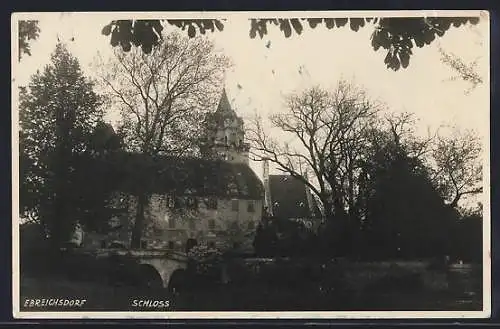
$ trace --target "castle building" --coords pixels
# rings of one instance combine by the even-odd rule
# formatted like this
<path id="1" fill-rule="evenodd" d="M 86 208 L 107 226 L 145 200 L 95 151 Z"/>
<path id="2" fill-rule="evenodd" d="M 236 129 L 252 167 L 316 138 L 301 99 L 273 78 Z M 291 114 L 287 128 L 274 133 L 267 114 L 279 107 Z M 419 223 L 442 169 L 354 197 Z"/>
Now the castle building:
<path id="1" fill-rule="evenodd" d="M 119 167 L 115 172 L 119 183 L 112 203 L 114 208 L 121 210 L 114 220 L 120 228 L 99 243 L 101 247 L 113 244 L 129 247 L 131 230 L 136 216 L 137 203 L 136 191 L 139 184 L 146 186 L 150 196 L 145 212 L 145 226 L 143 232 L 143 248 L 166 248 L 184 251 L 191 245 L 204 244 L 213 247 L 224 248 L 251 249 L 256 228 L 262 216 L 264 189 L 261 181 L 249 166 L 248 154 L 249 146 L 245 141 L 243 121 L 231 107 L 225 91 L 223 90 L 217 110 L 206 116 L 206 136 L 201 158 L 184 158 L 165 156 L 151 158 L 142 154 L 123 153 L 118 161 Z"/>

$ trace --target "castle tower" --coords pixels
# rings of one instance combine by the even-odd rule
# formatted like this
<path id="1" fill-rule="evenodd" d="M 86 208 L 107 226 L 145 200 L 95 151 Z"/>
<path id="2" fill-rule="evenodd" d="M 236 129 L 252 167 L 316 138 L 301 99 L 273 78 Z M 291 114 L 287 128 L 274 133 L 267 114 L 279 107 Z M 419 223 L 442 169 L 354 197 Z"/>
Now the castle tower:
<path id="1" fill-rule="evenodd" d="M 224 88 L 217 109 L 214 113 L 210 113 L 207 118 L 207 152 L 216 158 L 226 161 L 236 163 L 249 163 L 248 153 L 250 148 L 248 143 L 244 143 L 244 122 L 231 107 L 231 106 Z"/>

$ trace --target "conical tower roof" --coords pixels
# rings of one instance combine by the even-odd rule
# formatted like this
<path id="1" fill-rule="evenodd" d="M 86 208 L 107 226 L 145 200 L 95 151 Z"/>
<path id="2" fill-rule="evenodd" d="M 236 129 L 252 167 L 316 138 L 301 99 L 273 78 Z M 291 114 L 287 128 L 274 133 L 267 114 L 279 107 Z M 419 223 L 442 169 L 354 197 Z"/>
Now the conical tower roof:
<path id="1" fill-rule="evenodd" d="M 224 88 L 220 99 L 218 107 L 216 112 L 223 114 L 228 113 L 234 113 L 234 111 L 232 109 L 229 101 L 227 95 L 225 88 Z"/>

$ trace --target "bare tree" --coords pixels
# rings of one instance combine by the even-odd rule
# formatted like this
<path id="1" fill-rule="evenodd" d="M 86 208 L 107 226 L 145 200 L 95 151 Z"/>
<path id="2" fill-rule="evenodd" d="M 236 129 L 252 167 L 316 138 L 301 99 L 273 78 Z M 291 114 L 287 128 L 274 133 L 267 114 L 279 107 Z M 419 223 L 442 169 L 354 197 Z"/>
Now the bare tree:
<path id="1" fill-rule="evenodd" d="M 382 124 L 383 130 L 387 131 L 394 145 L 404 150 L 408 156 L 421 161 L 426 162 L 428 156 L 431 152 L 439 130 L 432 131 L 428 127 L 426 136 L 418 136 L 415 129 L 417 125 L 418 120 L 413 113 L 404 112 L 402 113 L 390 113 L 385 115 Z"/>
<path id="2" fill-rule="evenodd" d="M 441 190 L 444 198 L 448 201 L 448 205 L 453 208 L 457 207 L 460 200 L 467 195 L 482 193 L 482 180 L 481 145 L 479 137 L 472 131 L 460 131 L 456 129 L 449 137 L 439 137 L 433 151 L 433 157 L 436 167 L 434 178 Z"/>
<path id="3" fill-rule="evenodd" d="M 172 33 L 165 36 L 165 41 L 161 46 L 155 47 L 149 55 L 135 48 L 128 52 L 116 50 L 112 59 L 106 65 L 101 61 L 99 68 L 101 81 L 106 89 L 113 106 L 119 109 L 122 117 L 121 130 L 125 132 L 127 148 L 149 154 L 173 153 L 178 154 L 190 149 L 193 134 L 191 130 L 199 120 L 199 114 L 213 106 L 222 86 L 224 72 L 229 66 L 229 60 L 222 54 L 217 52 L 213 43 L 202 37 L 190 39 L 177 33 Z"/>
<path id="4" fill-rule="evenodd" d="M 196 137 L 199 133 L 202 112 L 211 109 L 221 88 L 225 71 L 229 66 L 229 61 L 226 56 L 216 51 L 214 44 L 206 38 L 200 37 L 191 39 L 178 33 L 166 34 L 162 44 L 153 48 L 149 55 L 134 47 L 128 52 L 116 48 L 113 58 L 105 65 L 102 60 L 99 67 L 101 80 L 112 106 L 120 110 L 122 118 L 119 129 L 125 136 L 125 145 L 130 150 L 152 156 L 161 154 L 180 155 L 196 153 Z M 147 190 L 138 196 L 138 210 L 132 237 L 132 247 L 139 247 L 144 217 L 144 208 L 148 201 Z"/>
<path id="5" fill-rule="evenodd" d="M 340 81 L 335 90 L 329 92 L 319 87 L 314 87 L 299 93 L 289 95 L 286 100 L 288 112 L 270 116 L 270 123 L 285 137 L 290 137 L 291 143 L 281 143 L 264 130 L 262 119 L 256 116 L 248 130 L 248 138 L 252 145 L 252 157 L 258 161 L 266 159 L 273 163 L 281 170 L 303 181 L 313 192 L 321 202 L 325 218 L 344 215 L 347 208 L 350 212 L 355 209 L 358 177 L 361 173 L 361 164 L 362 150 L 368 139 L 368 133 L 376 122 L 379 106 L 370 101 L 363 90 L 346 81 Z M 307 172 L 314 174 L 309 178 L 303 173 Z"/>

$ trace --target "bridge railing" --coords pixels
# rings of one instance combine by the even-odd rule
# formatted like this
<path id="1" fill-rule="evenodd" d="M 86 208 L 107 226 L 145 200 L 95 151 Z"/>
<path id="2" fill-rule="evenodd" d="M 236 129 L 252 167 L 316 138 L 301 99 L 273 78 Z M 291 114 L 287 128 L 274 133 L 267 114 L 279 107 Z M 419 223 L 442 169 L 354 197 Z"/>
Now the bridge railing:
<path id="1" fill-rule="evenodd" d="M 97 258 L 105 258 L 113 256 L 121 256 L 135 258 L 165 258 L 176 259 L 182 261 L 187 261 L 187 254 L 185 253 L 169 249 L 128 249 L 101 248 L 97 249 L 74 249 L 72 252 L 76 254 L 91 255 Z"/>

